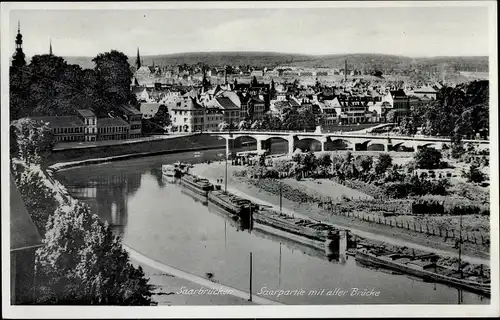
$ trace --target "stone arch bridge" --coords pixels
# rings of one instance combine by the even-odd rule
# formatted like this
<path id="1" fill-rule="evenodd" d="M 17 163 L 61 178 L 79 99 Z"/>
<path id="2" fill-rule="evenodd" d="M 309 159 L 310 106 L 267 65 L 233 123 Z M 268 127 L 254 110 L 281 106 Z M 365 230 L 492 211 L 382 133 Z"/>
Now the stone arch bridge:
<path id="1" fill-rule="evenodd" d="M 310 139 L 318 141 L 321 145 L 321 151 L 325 151 L 326 142 L 340 140 L 347 142 L 351 150 L 357 151 L 366 149 L 370 144 L 380 144 L 384 146 L 384 151 L 388 152 L 401 146 L 412 148 L 416 151 L 420 148 L 425 147 L 433 147 L 437 149 L 443 149 L 444 145 L 451 146 L 451 139 L 443 137 L 433 137 L 417 135 L 415 136 L 408 136 L 389 134 L 383 134 L 351 132 L 324 133 L 316 132 L 284 131 L 266 131 L 245 130 L 241 131 L 231 131 L 211 132 L 210 135 L 222 137 L 226 140 L 226 155 L 229 155 L 229 140 L 233 140 L 243 137 L 250 137 L 256 140 L 258 152 L 264 151 L 263 143 L 272 138 L 279 138 L 288 142 L 288 153 L 293 153 L 296 140 Z M 489 140 L 463 140 L 465 147 L 470 144 L 476 145 L 479 150 L 489 149 Z"/>

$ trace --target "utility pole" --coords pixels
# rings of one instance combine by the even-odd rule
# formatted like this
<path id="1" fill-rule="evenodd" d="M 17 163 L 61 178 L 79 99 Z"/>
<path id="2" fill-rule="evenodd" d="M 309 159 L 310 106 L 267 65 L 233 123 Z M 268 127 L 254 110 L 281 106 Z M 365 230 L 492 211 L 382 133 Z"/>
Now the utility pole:
<path id="1" fill-rule="evenodd" d="M 460 276 L 462 280 L 463 278 L 463 271 L 461 265 L 461 255 L 462 237 L 462 213 L 460 213 L 460 229 L 459 246 L 459 260 L 458 265 L 460 273 Z"/>
<path id="2" fill-rule="evenodd" d="M 225 166 L 225 193 L 227 193 L 227 186 L 228 170 L 228 155 L 226 155 Z"/>
<path id="3" fill-rule="evenodd" d="M 279 200 L 280 210 L 280 215 L 282 212 L 282 183 L 280 180 L 280 196 Z"/>
<path id="4" fill-rule="evenodd" d="M 249 288 L 250 294 L 249 301 L 252 302 L 252 271 L 253 273 L 252 268 L 252 252 L 250 252 L 250 265 L 249 282 Z"/>
<path id="5" fill-rule="evenodd" d="M 281 280 L 281 269 L 282 253 L 282 244 L 280 241 L 279 254 L 279 274 L 278 285 L 280 288 Z"/>
<path id="6" fill-rule="evenodd" d="M 253 219 L 253 203 L 250 203 L 249 212 L 249 229 L 248 227 L 249 234 L 251 232 Z"/>

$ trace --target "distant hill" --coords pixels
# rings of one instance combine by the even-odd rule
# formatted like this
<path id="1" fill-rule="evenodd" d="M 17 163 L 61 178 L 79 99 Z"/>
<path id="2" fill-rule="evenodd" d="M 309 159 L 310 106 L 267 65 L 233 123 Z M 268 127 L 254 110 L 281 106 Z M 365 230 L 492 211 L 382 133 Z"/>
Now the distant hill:
<path id="1" fill-rule="evenodd" d="M 183 64 L 191 65 L 200 62 L 213 66 L 236 65 L 249 65 L 253 67 L 272 67 L 283 66 L 310 67 L 343 68 L 345 59 L 347 59 L 349 69 L 368 70 L 378 69 L 386 73 L 398 73 L 404 70 L 420 70 L 434 72 L 455 72 L 459 71 L 482 72 L 488 72 L 488 56 L 414 58 L 402 56 L 381 54 L 358 54 L 310 55 L 267 52 L 198 52 L 194 53 L 183 53 L 148 56 L 141 56 L 145 65 L 154 65 L 169 66 Z M 77 64 L 85 68 L 94 68 L 90 57 L 64 57 L 68 63 Z M 135 64 L 135 56 L 130 56 L 129 61 L 131 65 Z"/>
<path id="2" fill-rule="evenodd" d="M 345 59 L 348 64 L 348 69 L 370 70 L 375 69 L 383 71 L 385 73 L 393 73 L 398 71 L 419 69 L 419 70 L 440 72 L 442 70 L 447 72 L 468 71 L 474 71 L 487 72 L 489 64 L 488 56 L 468 57 L 441 57 L 419 58 L 413 58 L 402 56 L 378 54 L 345 54 L 341 55 L 333 55 L 317 56 L 307 61 L 296 62 L 290 65 L 298 67 L 315 67 L 344 68 Z"/>
<path id="3" fill-rule="evenodd" d="M 152 64 L 164 66 L 170 66 L 182 64 L 192 65 L 201 62 L 211 66 L 238 65 L 249 65 L 253 67 L 275 67 L 284 64 L 289 64 L 302 61 L 306 61 L 314 58 L 306 55 L 285 53 L 265 52 L 192 52 L 190 53 L 182 53 L 159 55 L 141 56 L 141 59 L 145 65 L 152 65 Z M 69 64 L 77 64 L 85 68 L 93 68 L 92 57 L 63 57 Z M 129 63 L 134 66 L 136 57 L 135 56 L 129 56 Z"/>

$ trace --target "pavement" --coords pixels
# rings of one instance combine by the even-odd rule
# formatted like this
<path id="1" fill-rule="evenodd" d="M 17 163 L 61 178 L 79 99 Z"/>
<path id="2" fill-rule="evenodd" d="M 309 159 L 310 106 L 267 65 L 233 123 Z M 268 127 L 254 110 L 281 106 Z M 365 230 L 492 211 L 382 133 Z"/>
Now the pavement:
<path id="1" fill-rule="evenodd" d="M 202 286 L 202 288 L 197 288 L 208 291 L 209 289 L 216 290 L 227 293 L 231 296 L 240 298 L 245 300 L 249 300 L 249 293 L 244 291 L 220 284 L 190 273 L 184 271 L 152 259 L 131 248 L 124 244 L 122 244 L 123 248 L 129 253 L 130 259 L 138 262 L 142 265 L 143 264 L 155 269 L 166 273 L 171 276 L 187 280 L 198 285 Z M 252 303 L 263 305 L 281 305 L 281 303 L 255 295 L 252 295 Z M 207 294 L 199 293 L 189 294 L 191 293 L 184 293 L 188 295 L 206 296 Z M 213 295 L 214 299 L 217 295 Z M 210 297 L 213 294 L 208 294 Z"/>

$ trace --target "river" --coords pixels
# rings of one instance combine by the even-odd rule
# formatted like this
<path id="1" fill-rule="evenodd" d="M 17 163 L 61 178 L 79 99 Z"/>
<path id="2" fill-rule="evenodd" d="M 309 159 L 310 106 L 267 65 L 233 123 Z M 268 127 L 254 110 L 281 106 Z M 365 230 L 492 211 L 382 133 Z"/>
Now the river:
<path id="1" fill-rule="evenodd" d="M 200 161 L 220 159 L 224 150 L 203 151 L 198 158 L 193 152 L 142 158 L 81 167 L 58 172 L 56 176 L 68 189 L 73 196 L 88 203 L 100 218 L 111 223 L 115 232 L 121 236 L 124 244 L 150 258 L 203 277 L 210 273 L 215 281 L 245 291 L 249 291 L 249 254 L 253 255 L 253 293 L 286 304 L 486 304 L 491 301 L 481 296 L 439 284 L 430 283 L 385 271 L 376 270 L 357 265 L 352 256 L 340 261 L 329 261 L 320 253 L 301 245 L 256 231 L 242 230 L 222 213 L 202 201 L 177 184 L 164 181 L 161 174 L 161 165 L 178 161 L 195 163 Z M 274 289 L 292 290 L 303 289 L 292 294 L 278 297 L 269 291 Z M 354 289 L 378 292 L 378 296 L 368 296 L 352 295 Z M 317 290 L 318 294 L 309 295 L 310 290 Z"/>

